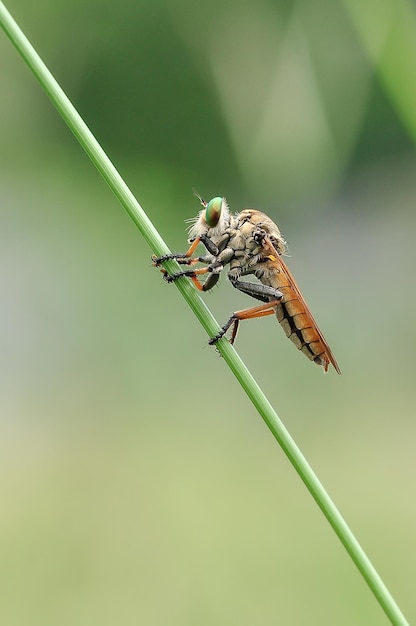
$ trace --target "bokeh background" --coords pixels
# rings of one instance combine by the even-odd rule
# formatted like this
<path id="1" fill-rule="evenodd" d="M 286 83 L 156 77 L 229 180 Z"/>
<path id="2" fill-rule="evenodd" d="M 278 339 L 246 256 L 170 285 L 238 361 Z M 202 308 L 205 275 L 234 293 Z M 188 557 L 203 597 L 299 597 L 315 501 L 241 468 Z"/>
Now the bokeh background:
<path id="1" fill-rule="evenodd" d="M 7 626 L 257 624 L 382 625 L 388 621 L 300 480 L 175 289 L 166 285 L 150 263 L 151 251 L 82 151 L 2 32 L 0 38 L 0 200 L 1 344 L 0 367 L 0 597 L 0 621 Z M 325 375 L 296 351 L 272 317 L 242 325 L 237 348 L 334 499 L 410 621 L 415 618 L 416 504 L 415 338 L 416 56 L 416 9 L 411 0 L 220 1 L 118 1 L 9 0 L 8 7 L 112 159 L 172 249 L 186 249 L 186 220 L 200 210 L 192 188 L 207 198 L 225 194 L 233 210 L 255 206 L 276 220 L 290 244 L 289 264 L 342 369 Z M 222 280 L 221 286 L 203 297 L 221 323 L 234 310 L 251 304 Z"/>

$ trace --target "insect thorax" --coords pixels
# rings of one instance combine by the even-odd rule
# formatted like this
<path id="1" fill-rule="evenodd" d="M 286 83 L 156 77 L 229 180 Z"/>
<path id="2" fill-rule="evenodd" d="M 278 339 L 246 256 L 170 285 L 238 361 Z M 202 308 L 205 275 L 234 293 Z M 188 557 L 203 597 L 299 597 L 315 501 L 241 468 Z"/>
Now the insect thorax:
<path id="1" fill-rule="evenodd" d="M 246 209 L 238 214 L 238 228 L 245 237 L 249 238 L 256 235 L 256 231 L 263 231 L 268 237 L 280 255 L 284 254 L 287 250 L 287 244 L 278 227 L 268 216 L 260 211 L 253 209 Z"/>

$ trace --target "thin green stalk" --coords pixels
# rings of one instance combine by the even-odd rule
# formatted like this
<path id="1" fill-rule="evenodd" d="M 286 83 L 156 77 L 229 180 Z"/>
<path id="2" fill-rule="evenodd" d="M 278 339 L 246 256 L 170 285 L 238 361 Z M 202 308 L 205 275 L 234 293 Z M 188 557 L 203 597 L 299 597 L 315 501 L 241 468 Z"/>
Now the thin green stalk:
<path id="1" fill-rule="evenodd" d="M 234 349 L 226 339 L 222 339 L 218 344 L 219 351 L 289 459 L 360 571 L 391 622 L 396 626 L 408 626 L 407 621 L 375 569 L 293 439 L 279 418 L 269 402 Z M 169 249 L 121 177 L 40 58 L 4 6 L 0 0 L 0 24 L 42 86 L 44 90 L 103 177 L 131 217 L 154 253 L 159 256 L 169 253 Z M 191 284 L 185 280 L 181 280 L 176 283 L 180 291 L 209 335 L 213 336 L 218 332 L 219 326 Z M 176 264 L 171 261 L 167 266 L 168 270 L 175 270 Z"/>

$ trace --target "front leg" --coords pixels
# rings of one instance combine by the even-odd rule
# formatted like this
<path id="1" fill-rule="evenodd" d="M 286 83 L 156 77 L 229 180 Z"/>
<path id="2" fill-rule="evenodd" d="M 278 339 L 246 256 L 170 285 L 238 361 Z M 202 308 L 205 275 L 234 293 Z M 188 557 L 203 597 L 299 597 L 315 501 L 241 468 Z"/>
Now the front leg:
<path id="1" fill-rule="evenodd" d="M 193 253 L 197 247 L 200 241 L 200 238 L 196 238 L 191 244 L 187 252 L 183 253 L 175 253 L 164 255 L 157 258 L 154 254 L 152 257 L 152 263 L 155 267 L 159 267 L 163 262 L 171 260 L 176 260 L 180 264 L 185 264 L 190 265 L 194 263 L 199 261 L 199 259 L 191 259 Z"/>
<path id="2" fill-rule="evenodd" d="M 175 260 L 180 264 L 191 265 L 199 262 L 206 263 L 210 263 L 212 260 L 211 255 L 212 257 L 217 257 L 219 253 L 218 247 L 204 234 L 192 241 L 188 250 L 184 253 L 175 253 L 161 256 L 161 257 L 152 256 L 152 263 L 155 267 L 159 267 L 164 262 L 170 260 Z M 194 257 L 192 255 L 200 243 L 202 243 L 211 256 Z"/>
<path id="3" fill-rule="evenodd" d="M 197 289 L 203 291 L 208 291 L 218 282 L 219 276 L 228 260 L 229 255 L 228 250 L 220 250 L 216 244 L 206 235 L 202 234 L 201 236 L 194 239 L 186 253 L 178 253 L 166 255 L 160 257 L 152 256 L 152 264 L 160 269 L 165 280 L 170 283 L 175 281 L 182 277 L 186 277 L 191 279 Z M 169 260 L 176 260 L 179 264 L 186 265 L 193 265 L 197 263 L 205 263 L 208 267 L 203 268 L 198 268 L 194 270 L 187 270 L 169 275 L 165 268 L 159 267 L 162 263 Z M 191 257 L 200 242 L 203 244 L 209 253 L 208 255 L 197 257 Z M 203 274 L 209 274 L 205 281 L 201 283 L 198 277 Z"/>
<path id="4" fill-rule="evenodd" d="M 203 291 L 208 291 L 218 282 L 220 274 L 223 268 L 222 264 L 215 262 L 206 267 L 202 268 L 198 268 L 194 270 L 186 270 L 169 275 L 162 267 L 163 278 L 169 283 L 174 282 L 180 278 L 185 277 L 190 278 L 198 290 Z M 198 277 L 204 274 L 208 274 L 207 278 L 202 284 Z"/>

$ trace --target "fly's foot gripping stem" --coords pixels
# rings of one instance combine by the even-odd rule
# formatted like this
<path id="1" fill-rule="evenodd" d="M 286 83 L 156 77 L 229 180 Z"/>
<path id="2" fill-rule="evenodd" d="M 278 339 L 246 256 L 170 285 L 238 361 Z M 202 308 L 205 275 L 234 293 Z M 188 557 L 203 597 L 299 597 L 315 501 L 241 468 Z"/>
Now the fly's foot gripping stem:
<path id="1" fill-rule="evenodd" d="M 164 280 L 165 280 L 169 283 L 170 283 L 174 282 L 180 278 L 185 277 L 192 279 L 196 278 L 196 273 L 200 273 L 199 272 L 195 272 L 195 270 L 187 270 L 179 272 L 172 274 L 168 274 L 167 271 L 163 269 L 162 271 Z"/>
<path id="2" fill-rule="evenodd" d="M 209 345 L 215 345 L 226 333 L 231 326 L 233 326 L 232 335 L 230 339 L 230 343 L 233 344 L 236 336 L 239 324 L 239 318 L 236 313 L 233 313 L 218 333 L 208 341 Z"/>
<path id="3" fill-rule="evenodd" d="M 154 254 L 151 258 L 152 264 L 155 267 L 160 268 L 160 266 L 163 262 L 171 260 L 176 260 L 179 264 L 183 264 L 190 265 L 195 262 L 195 260 L 186 256 L 184 253 L 174 253 L 172 254 L 168 254 L 157 258 Z"/>
<path id="4" fill-rule="evenodd" d="M 205 267 L 203 268 L 191 269 L 179 272 L 170 275 L 165 268 L 159 268 L 163 275 L 163 279 L 168 283 L 172 283 L 181 278 L 189 278 L 197 289 L 201 291 L 205 291 L 211 288 L 218 281 L 219 275 L 218 273 L 213 273 L 211 268 Z M 203 283 L 201 283 L 198 276 L 209 273 L 208 279 Z"/>
<path id="5" fill-rule="evenodd" d="M 177 253 L 169 254 L 159 257 L 153 256 L 151 257 L 152 265 L 160 270 L 164 279 L 169 283 L 171 283 L 182 277 L 187 277 L 194 281 L 198 281 L 198 289 L 201 288 L 199 281 L 196 279 L 196 275 L 202 273 L 206 273 L 208 269 L 204 268 L 193 270 L 188 270 L 172 274 L 168 274 L 167 270 L 160 265 L 166 261 L 176 260 L 178 264 L 190 266 L 200 262 L 207 262 L 205 257 L 197 257 L 193 258 L 189 256 L 188 252 L 186 253 Z"/>
<path id="6" fill-rule="evenodd" d="M 152 263 L 155 267 L 159 267 L 163 262 L 171 260 L 176 260 L 179 264 L 183 264 L 190 265 L 199 262 L 199 258 L 192 258 L 192 254 L 196 249 L 200 241 L 199 236 L 192 241 L 190 246 L 186 253 L 176 253 L 164 255 L 160 257 L 152 256 Z"/>
<path id="7" fill-rule="evenodd" d="M 230 342 L 233 346 L 236 337 L 240 321 L 247 319 L 252 319 L 259 318 L 275 314 L 275 308 L 280 302 L 280 297 L 279 299 L 271 300 L 264 304 L 256 307 L 239 311 L 233 313 L 221 329 L 218 334 L 209 340 L 209 345 L 213 345 L 219 341 L 223 337 L 230 327 L 232 327 L 232 332 Z"/>

